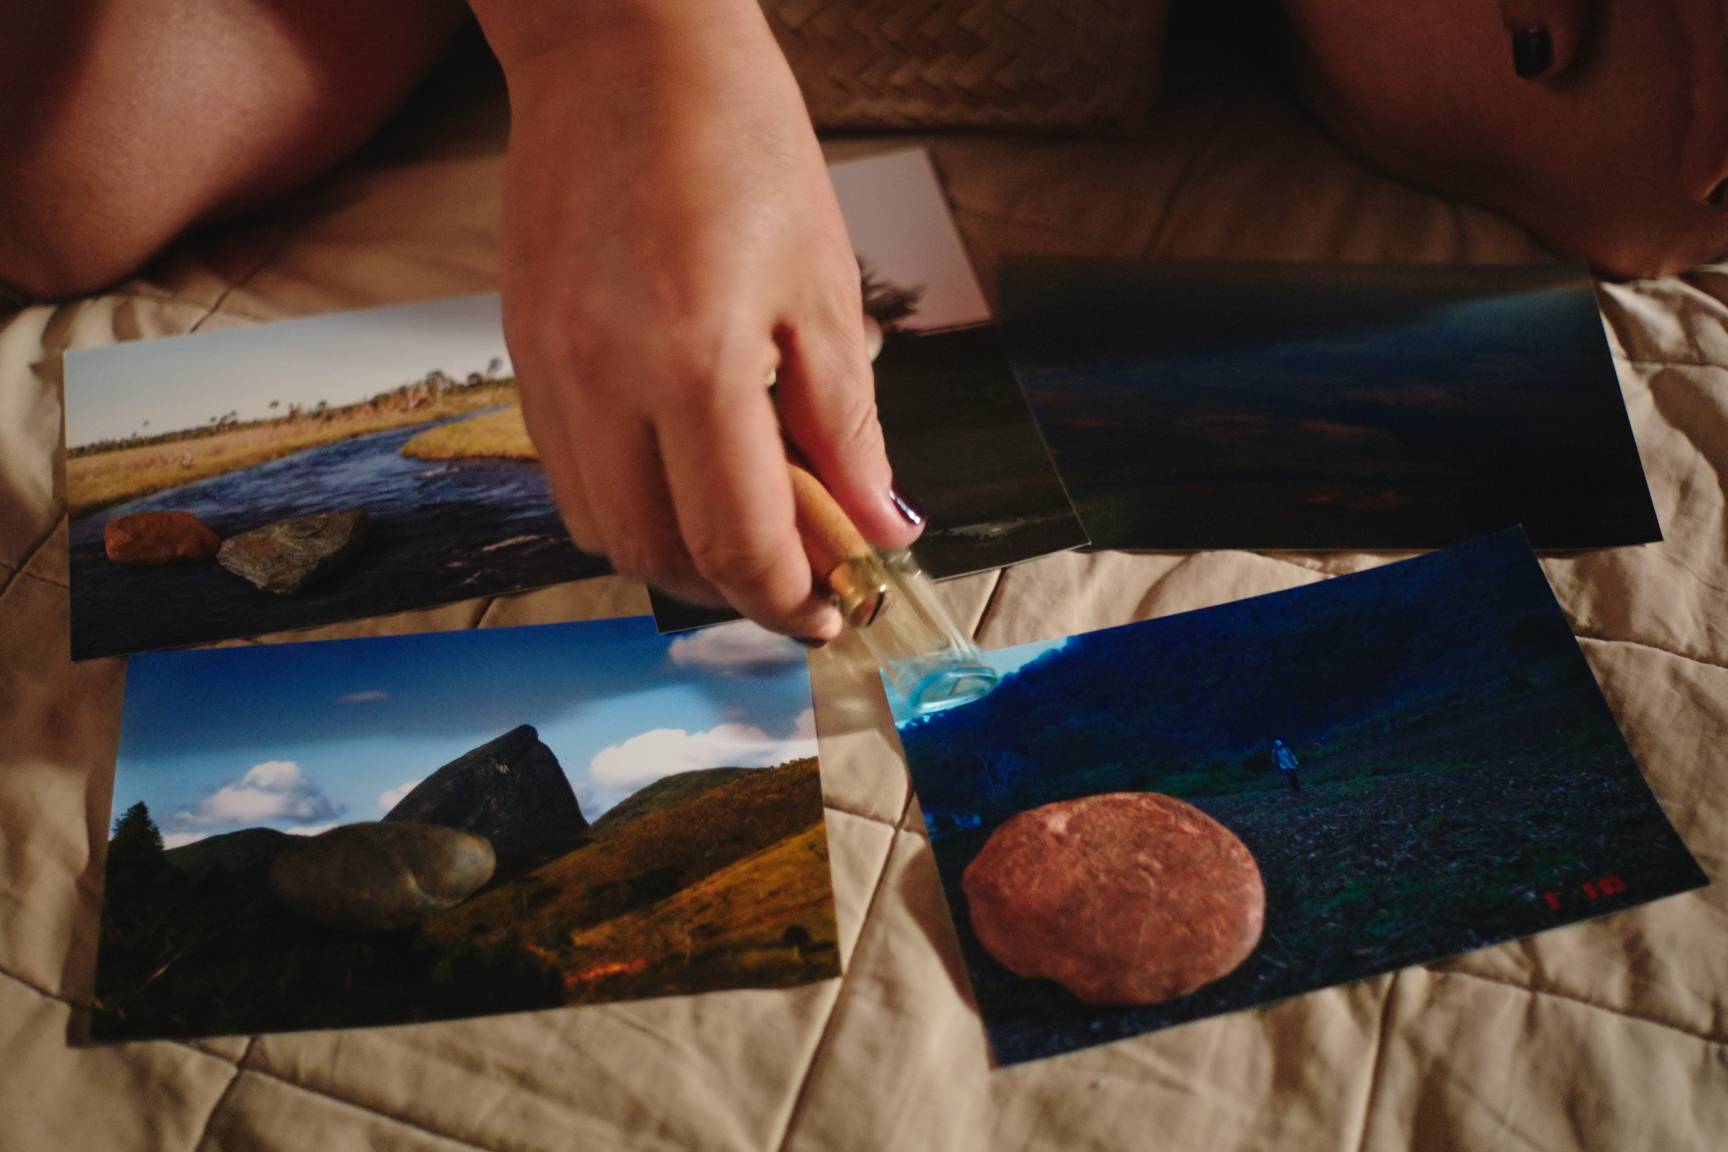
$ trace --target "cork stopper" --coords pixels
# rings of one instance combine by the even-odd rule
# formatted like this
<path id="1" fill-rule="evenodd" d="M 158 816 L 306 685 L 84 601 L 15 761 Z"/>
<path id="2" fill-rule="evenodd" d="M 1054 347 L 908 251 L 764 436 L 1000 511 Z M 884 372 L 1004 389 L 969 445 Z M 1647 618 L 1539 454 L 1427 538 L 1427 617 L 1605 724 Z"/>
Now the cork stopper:
<path id="1" fill-rule="evenodd" d="M 821 482 L 798 462 L 787 461 L 794 493 L 797 527 L 816 581 L 834 598 L 848 623 L 860 628 L 868 626 L 885 607 L 889 588 L 888 577 L 875 552 Z"/>

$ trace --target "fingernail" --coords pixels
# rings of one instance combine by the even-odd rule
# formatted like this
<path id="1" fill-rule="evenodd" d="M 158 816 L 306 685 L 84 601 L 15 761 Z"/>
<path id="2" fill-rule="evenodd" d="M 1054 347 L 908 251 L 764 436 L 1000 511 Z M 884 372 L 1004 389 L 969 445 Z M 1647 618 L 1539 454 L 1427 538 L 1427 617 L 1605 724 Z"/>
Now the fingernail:
<path id="1" fill-rule="evenodd" d="M 1725 180 L 1714 187 L 1708 195 L 1706 200 L 1710 206 L 1721 207 L 1728 199 L 1728 180 Z"/>
<path id="2" fill-rule="evenodd" d="M 1553 42 L 1549 31 L 1542 27 L 1536 27 L 1512 32 L 1512 48 L 1515 72 L 1520 78 L 1535 79 L 1546 73 L 1553 63 Z"/>
<path id="3" fill-rule="evenodd" d="M 824 647 L 827 641 L 823 639 L 810 637 L 792 637 L 796 642 L 808 649 L 816 650 Z"/>
<path id="4" fill-rule="evenodd" d="M 914 526 L 922 526 L 925 521 L 925 516 L 895 484 L 891 483 L 889 491 L 889 498 L 904 519 Z"/>

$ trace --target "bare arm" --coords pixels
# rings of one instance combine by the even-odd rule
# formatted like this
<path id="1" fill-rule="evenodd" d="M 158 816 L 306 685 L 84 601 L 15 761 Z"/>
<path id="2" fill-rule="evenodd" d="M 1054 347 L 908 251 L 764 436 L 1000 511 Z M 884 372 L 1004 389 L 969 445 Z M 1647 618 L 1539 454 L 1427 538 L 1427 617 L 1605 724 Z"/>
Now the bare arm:
<path id="1" fill-rule="evenodd" d="M 799 91 L 754 0 L 474 0 L 473 5 L 508 77 L 513 120 L 506 174 L 502 281 L 507 337 L 522 388 L 525 415 L 572 535 L 582 548 L 609 556 L 615 567 L 698 603 L 729 602 L 767 626 L 809 638 L 830 638 L 840 628 L 837 613 L 812 591 L 810 572 L 796 535 L 778 421 L 867 537 L 883 546 L 904 546 L 918 531 L 893 504 L 862 333 L 857 267 Z M 771 372 L 778 375 L 779 421 L 764 386 Z"/>

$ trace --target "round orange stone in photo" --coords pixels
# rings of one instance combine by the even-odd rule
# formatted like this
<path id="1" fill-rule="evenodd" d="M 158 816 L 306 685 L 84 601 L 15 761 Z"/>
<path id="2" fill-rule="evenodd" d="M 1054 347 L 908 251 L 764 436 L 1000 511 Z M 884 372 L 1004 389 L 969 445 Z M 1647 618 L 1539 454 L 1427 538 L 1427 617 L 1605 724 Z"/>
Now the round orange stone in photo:
<path id="1" fill-rule="evenodd" d="M 1190 804 L 1162 794 L 1122 792 L 1058 802 L 1020 813 L 999 827 L 964 872 L 962 882 L 975 935 L 992 956 L 1017 975 L 1056 980 L 1083 1001 L 1096 1006 L 1148 1005 L 1189 993 L 1233 971 L 1258 945 L 1264 918 L 1264 887 L 1252 853 L 1230 830 Z"/>

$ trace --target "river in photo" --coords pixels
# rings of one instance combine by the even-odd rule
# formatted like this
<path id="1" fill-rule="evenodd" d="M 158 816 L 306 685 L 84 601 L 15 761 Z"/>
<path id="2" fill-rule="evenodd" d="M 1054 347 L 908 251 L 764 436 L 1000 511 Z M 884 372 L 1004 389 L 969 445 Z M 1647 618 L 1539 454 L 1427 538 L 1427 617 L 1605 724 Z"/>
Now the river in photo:
<path id="1" fill-rule="evenodd" d="M 431 461 L 402 456 L 400 447 L 433 424 L 419 424 L 325 445 L 104 509 L 71 523 L 72 653 L 75 659 L 178 646 L 293 629 L 501 594 L 605 574 L 608 563 L 577 551 L 563 527 L 542 467 L 536 462 L 484 459 Z M 191 512 L 225 538 L 276 520 L 364 506 L 371 521 L 364 546 L 345 566 L 298 595 L 268 593 L 213 562 L 139 566 L 116 565 L 106 558 L 102 534 L 109 520 L 139 511 L 178 510 Z"/>

